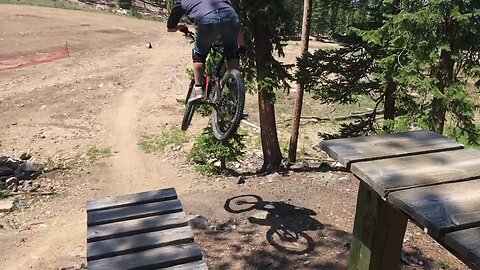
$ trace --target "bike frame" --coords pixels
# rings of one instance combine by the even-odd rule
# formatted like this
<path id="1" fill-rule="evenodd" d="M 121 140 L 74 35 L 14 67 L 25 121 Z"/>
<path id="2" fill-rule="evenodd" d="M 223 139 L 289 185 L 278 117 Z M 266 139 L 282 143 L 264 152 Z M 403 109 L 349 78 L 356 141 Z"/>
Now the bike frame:
<path id="1" fill-rule="evenodd" d="M 212 47 L 211 52 L 207 56 L 205 66 L 206 73 L 205 84 L 205 88 L 208 96 L 213 86 L 220 87 L 220 79 L 222 75 L 221 73 L 221 69 L 224 64 L 226 59 L 223 53 L 216 49 L 222 46 L 215 44 Z M 221 56 L 220 60 L 215 64 L 215 58 L 219 53 Z M 215 85 L 211 85 L 212 81 Z"/>

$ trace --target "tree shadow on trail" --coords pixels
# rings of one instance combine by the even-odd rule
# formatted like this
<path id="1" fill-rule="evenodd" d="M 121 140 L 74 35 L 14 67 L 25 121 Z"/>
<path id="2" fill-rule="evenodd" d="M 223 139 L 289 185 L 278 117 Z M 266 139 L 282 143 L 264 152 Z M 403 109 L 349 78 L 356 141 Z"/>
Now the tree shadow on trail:
<path id="1" fill-rule="evenodd" d="M 274 173 L 278 173 L 282 175 L 286 175 L 290 172 L 316 172 L 320 173 L 331 172 L 350 172 L 344 167 L 340 167 L 331 165 L 327 162 L 323 162 L 318 165 L 313 167 L 308 166 L 297 168 L 293 166 L 289 167 L 282 166 L 274 170 L 263 170 L 261 169 L 256 171 L 242 172 L 233 169 L 227 168 L 223 170 L 223 174 L 226 176 L 238 177 L 242 176 L 246 177 L 257 176 L 266 176 Z"/>
<path id="2" fill-rule="evenodd" d="M 323 224 L 312 217 L 317 214 L 313 210 L 297 206 L 283 202 L 276 202 L 264 201 L 260 196 L 254 195 L 242 195 L 231 198 L 226 201 L 224 206 L 225 210 L 231 213 L 240 213 L 252 210 L 265 211 L 259 213 L 260 215 L 248 217 L 249 223 L 270 227 L 266 235 L 267 241 L 280 252 L 290 254 L 307 254 L 314 250 L 315 246 L 315 241 L 305 231 L 318 231 L 324 228 Z"/>

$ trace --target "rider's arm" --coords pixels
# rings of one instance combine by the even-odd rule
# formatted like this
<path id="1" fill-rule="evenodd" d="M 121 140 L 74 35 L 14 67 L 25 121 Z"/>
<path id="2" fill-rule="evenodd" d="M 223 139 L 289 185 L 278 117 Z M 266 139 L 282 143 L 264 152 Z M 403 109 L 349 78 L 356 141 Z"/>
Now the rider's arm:
<path id="1" fill-rule="evenodd" d="M 178 25 L 179 22 L 181 18 L 185 13 L 181 5 L 181 1 L 180 0 L 176 0 L 174 3 L 173 7 L 168 19 L 167 26 L 168 32 L 175 32 L 179 30 L 183 27 L 185 27 L 185 25 Z"/>

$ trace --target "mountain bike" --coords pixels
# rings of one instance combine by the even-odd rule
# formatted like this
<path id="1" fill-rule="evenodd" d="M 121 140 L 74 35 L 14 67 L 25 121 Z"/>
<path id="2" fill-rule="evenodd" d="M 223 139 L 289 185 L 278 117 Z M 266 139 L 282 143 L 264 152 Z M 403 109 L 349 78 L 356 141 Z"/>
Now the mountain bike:
<path id="1" fill-rule="evenodd" d="M 219 140 L 226 140 L 232 137 L 237 130 L 243 117 L 243 113 L 245 102 L 245 91 L 243 79 L 240 71 L 233 69 L 228 71 L 226 57 L 223 52 L 223 47 L 220 43 L 215 43 L 212 48 L 206 59 L 206 63 L 204 83 L 204 92 L 206 97 L 203 101 L 192 103 L 187 103 L 195 83 L 194 79 L 191 80 L 188 91 L 185 103 L 185 109 L 181 129 L 186 132 L 191 122 L 194 114 L 197 107 L 203 104 L 212 106 L 211 123 L 214 136 Z M 195 38 L 192 32 L 185 33 L 188 38 Z"/>

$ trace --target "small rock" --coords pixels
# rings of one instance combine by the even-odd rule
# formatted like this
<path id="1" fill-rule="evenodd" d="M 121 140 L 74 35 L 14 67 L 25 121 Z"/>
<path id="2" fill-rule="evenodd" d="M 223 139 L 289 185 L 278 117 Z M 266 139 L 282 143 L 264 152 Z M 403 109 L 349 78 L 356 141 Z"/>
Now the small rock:
<path id="1" fill-rule="evenodd" d="M 15 177 L 11 177 L 6 180 L 6 185 L 9 186 L 14 183 L 18 185 L 18 179 Z"/>
<path id="2" fill-rule="evenodd" d="M 15 205 L 15 200 L 10 199 L 6 199 L 4 200 L 0 200 L 0 212 L 10 212 L 13 208 Z"/>
<path id="3" fill-rule="evenodd" d="M 310 263 L 310 261 L 306 261 L 302 264 L 307 265 L 311 264 Z"/>
<path id="4" fill-rule="evenodd" d="M 206 229 L 208 224 L 208 220 L 207 218 L 200 215 L 196 215 L 189 219 L 188 224 L 194 229 Z"/>
<path id="5" fill-rule="evenodd" d="M 244 176 L 239 176 L 238 179 L 237 184 L 244 184 L 246 179 L 246 177 Z"/>
<path id="6" fill-rule="evenodd" d="M 13 174 L 13 170 L 5 166 L 1 166 L 3 167 L 0 167 L 0 177 L 3 176 L 9 176 Z"/>
<path id="7" fill-rule="evenodd" d="M 268 212 L 266 211 L 257 211 L 251 215 L 250 218 L 256 219 L 259 220 L 263 220 L 267 219 L 268 215 Z"/>
<path id="8" fill-rule="evenodd" d="M 16 192 L 18 191 L 18 187 L 17 183 L 13 183 L 7 186 L 7 190 L 11 191 Z"/>
<path id="9" fill-rule="evenodd" d="M 46 105 L 42 105 L 40 108 L 41 111 L 45 111 L 47 108 L 47 106 Z"/>
<path id="10" fill-rule="evenodd" d="M 0 156 L 0 170 L 4 167 L 6 167 L 12 170 L 15 170 L 22 162 L 22 161 L 14 159 L 8 156 Z"/>
<path id="11" fill-rule="evenodd" d="M 406 233 L 403 241 L 405 243 L 411 241 L 413 238 L 413 234 L 409 233 Z"/>
<path id="12" fill-rule="evenodd" d="M 149 49 L 152 49 L 153 47 L 151 43 L 150 42 L 146 42 L 145 47 Z"/>
<path id="13" fill-rule="evenodd" d="M 19 158 L 21 160 L 28 160 L 32 157 L 31 154 L 30 154 L 26 152 L 25 152 L 21 154 Z"/>
<path id="14" fill-rule="evenodd" d="M 289 169 L 296 170 L 294 171 L 298 170 L 300 171 L 308 169 L 309 167 L 308 163 L 304 162 L 300 162 L 295 164 L 289 167 L 291 168 Z"/>
<path id="15" fill-rule="evenodd" d="M 348 175 L 346 176 L 341 177 L 337 180 L 340 182 L 347 182 L 351 181 L 351 179 Z"/>
<path id="16" fill-rule="evenodd" d="M 215 228 L 216 231 L 223 231 L 223 232 L 227 231 L 231 231 L 236 229 L 236 224 L 230 221 L 227 221 L 227 222 L 217 225 Z"/>
<path id="17" fill-rule="evenodd" d="M 281 179 L 281 175 L 278 173 L 274 173 L 267 176 L 267 182 L 269 183 L 273 183 L 271 182 L 277 181 Z"/>
<path id="18" fill-rule="evenodd" d="M 330 166 L 333 168 L 344 168 L 344 166 L 339 162 L 335 162 Z"/>
<path id="19" fill-rule="evenodd" d="M 23 185 L 21 189 L 26 192 L 31 192 L 35 191 L 36 188 L 34 187 L 33 183 L 34 182 L 30 180 L 26 180 Z"/>
<path id="20" fill-rule="evenodd" d="M 318 170 L 321 172 L 326 172 L 330 171 L 331 167 L 330 169 L 330 165 L 328 165 L 328 163 L 323 162 L 318 166 Z"/>

